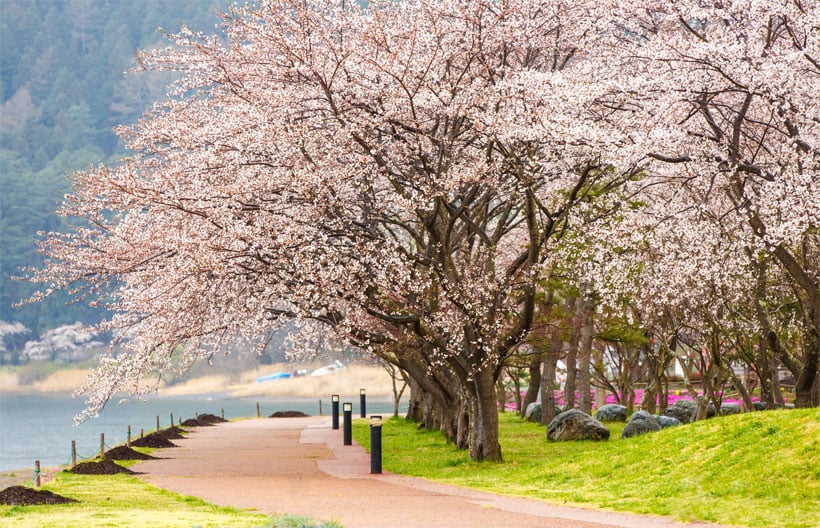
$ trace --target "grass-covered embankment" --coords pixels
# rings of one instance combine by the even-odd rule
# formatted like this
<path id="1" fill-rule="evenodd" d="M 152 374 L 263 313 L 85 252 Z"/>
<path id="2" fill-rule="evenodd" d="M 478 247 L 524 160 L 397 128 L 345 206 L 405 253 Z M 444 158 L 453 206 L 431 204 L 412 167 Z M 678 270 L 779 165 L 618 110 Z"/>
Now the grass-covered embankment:
<path id="1" fill-rule="evenodd" d="M 192 528 L 241 528 L 340 528 L 334 524 L 315 524 L 309 519 L 291 516 L 274 517 L 235 508 L 221 507 L 207 503 L 196 497 L 184 496 L 155 487 L 129 475 L 77 475 L 61 471 L 49 482 L 40 488 L 79 501 L 72 504 L 27 506 L 0 506 L 0 526 L 7 528 L 90 528 L 98 527 L 117 528 Z M 129 466 L 134 462 L 124 461 L 120 465 Z M 144 452 L 153 451 L 149 449 L 139 449 Z"/>
<path id="2" fill-rule="evenodd" d="M 41 488 L 80 501 L 76 503 L 61 505 L 18 506 L 0 506 L 0 525 L 8 528 L 53 527 L 144 527 L 159 526 L 171 528 L 210 527 L 250 527 L 273 526 L 273 521 L 267 516 L 235 509 L 215 506 L 193 497 L 186 497 L 157 488 L 128 475 L 78 475 L 62 472 Z"/>
<path id="3" fill-rule="evenodd" d="M 789 527 L 812 528 L 820 526 L 820 409 L 752 413 L 722 417 L 628 439 L 619 439 L 623 424 L 609 424 L 612 435 L 609 442 L 546 442 L 544 427 L 526 422 L 511 413 L 500 414 L 503 463 L 471 463 L 467 453 L 447 444 L 442 434 L 416 430 L 415 424 L 397 418 L 385 422 L 383 429 L 383 466 L 386 471 L 515 496 L 529 497 L 556 503 L 668 516 L 685 521 L 699 520 L 756 527 Z M 369 448 L 369 428 L 365 420 L 357 420 L 354 425 L 355 440 Z"/>

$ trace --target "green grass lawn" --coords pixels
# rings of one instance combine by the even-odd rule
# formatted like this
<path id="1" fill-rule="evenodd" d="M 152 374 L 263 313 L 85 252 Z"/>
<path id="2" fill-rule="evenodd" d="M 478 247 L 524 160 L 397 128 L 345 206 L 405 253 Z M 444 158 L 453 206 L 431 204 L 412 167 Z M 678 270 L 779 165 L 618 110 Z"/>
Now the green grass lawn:
<path id="1" fill-rule="evenodd" d="M 722 417 L 623 440 L 619 439 L 623 424 L 608 424 L 612 434 L 609 442 L 546 442 L 545 427 L 526 422 L 511 413 L 500 414 L 500 438 L 504 459 L 503 463 L 471 462 L 466 451 L 456 449 L 438 432 L 419 431 L 413 423 L 391 418 L 383 427 L 383 466 L 386 471 L 516 496 L 540 499 L 554 503 L 669 516 L 686 521 L 698 520 L 758 527 L 786 527 L 815 528 L 820 526 L 820 408 L 789 411 L 762 412 Z M 369 448 L 369 428 L 365 419 L 353 423 L 356 441 Z"/>

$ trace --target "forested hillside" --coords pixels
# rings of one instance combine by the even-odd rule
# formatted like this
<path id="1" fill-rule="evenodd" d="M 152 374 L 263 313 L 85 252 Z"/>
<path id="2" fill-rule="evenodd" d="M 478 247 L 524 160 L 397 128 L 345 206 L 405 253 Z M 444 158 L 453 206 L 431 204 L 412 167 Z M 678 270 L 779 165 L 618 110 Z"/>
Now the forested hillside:
<path id="1" fill-rule="evenodd" d="M 165 44 L 159 29 L 175 33 L 183 22 L 196 30 L 213 32 L 218 21 L 217 11 L 226 7 L 229 1 L 167 0 L 120 1 L 116 0 L 1 0 L 0 5 L 0 321 L 23 323 L 35 336 L 50 328 L 77 321 L 92 322 L 102 316 L 79 304 L 68 305 L 64 294 L 30 306 L 12 307 L 33 292 L 32 285 L 11 279 L 24 267 L 43 263 L 35 244 L 38 231 L 57 229 L 62 221 L 52 213 L 70 187 L 69 172 L 119 157 L 123 152 L 112 127 L 134 121 L 155 100 L 162 98 L 170 78 L 152 74 L 125 74 L 135 63 L 135 50 Z"/>

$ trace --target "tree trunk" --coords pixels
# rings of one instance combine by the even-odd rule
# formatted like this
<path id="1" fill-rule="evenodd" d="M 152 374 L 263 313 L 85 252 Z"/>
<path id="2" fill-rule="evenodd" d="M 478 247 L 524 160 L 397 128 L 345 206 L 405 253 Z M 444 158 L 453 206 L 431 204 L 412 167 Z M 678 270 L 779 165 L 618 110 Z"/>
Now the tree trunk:
<path id="1" fill-rule="evenodd" d="M 521 386 L 521 368 L 516 368 L 515 376 L 512 378 L 513 383 L 514 397 L 516 408 L 516 413 L 521 414 L 523 413 L 522 407 Z"/>
<path id="2" fill-rule="evenodd" d="M 734 371 L 730 365 L 729 370 L 731 378 L 732 384 L 739 393 L 743 402 L 744 409 L 748 411 L 753 409 L 753 403 L 750 395 L 743 383 L 742 380 L 738 379 Z"/>
<path id="3" fill-rule="evenodd" d="M 603 347 L 599 347 L 600 351 L 597 347 L 593 352 L 593 359 L 595 367 L 595 371 L 601 373 L 602 377 L 604 370 L 604 354 Z M 606 404 L 606 389 L 600 385 L 596 385 L 595 390 L 595 407 L 599 408 Z"/>
<path id="4" fill-rule="evenodd" d="M 579 345 L 578 370 L 579 409 L 584 413 L 591 414 L 592 408 L 590 378 L 590 363 L 592 340 L 593 327 L 594 305 L 591 291 L 585 291 L 582 303 L 583 307 L 583 323 L 581 328 Z M 590 287 L 585 285 L 585 289 Z"/>
<path id="5" fill-rule="evenodd" d="M 550 350 L 547 354 L 543 364 L 543 372 L 541 380 L 541 400 L 542 404 L 541 411 L 541 423 L 546 426 L 555 416 L 555 408 L 556 406 L 554 388 L 556 373 L 556 366 L 559 355 L 558 352 Z"/>
<path id="6" fill-rule="evenodd" d="M 528 367 L 530 376 L 530 379 L 524 399 L 521 406 L 520 413 L 522 417 L 526 412 L 527 407 L 538 399 L 538 392 L 541 387 L 542 376 L 541 371 L 541 362 L 542 364 L 541 354 L 535 354 L 531 359 Z"/>
<path id="7" fill-rule="evenodd" d="M 493 372 L 488 367 L 477 372 L 475 377 L 469 385 L 467 397 L 470 410 L 469 445 L 470 458 L 474 461 L 502 461 L 501 447 L 498 441 L 499 425 L 498 419 L 496 386 Z"/>
<path id="8" fill-rule="evenodd" d="M 497 387 L 496 389 L 498 401 L 498 411 L 502 413 L 506 411 L 506 389 L 504 381 L 504 372 L 502 369 L 502 373 L 497 382 Z"/>
<path id="9" fill-rule="evenodd" d="M 782 389 L 779 376 L 779 364 L 776 358 L 773 358 L 770 364 L 770 370 L 772 394 L 775 405 L 782 407 L 785 403 L 783 398 Z"/>
<path id="10" fill-rule="evenodd" d="M 577 362 L 583 307 L 584 302 L 580 302 L 575 298 L 571 298 L 567 300 L 567 312 L 574 312 L 571 325 L 570 338 L 567 344 L 566 369 L 567 369 L 564 393 L 564 401 L 563 410 L 565 411 L 575 407 L 575 402 Z"/>
<path id="11" fill-rule="evenodd" d="M 766 338 L 761 338 L 758 348 L 757 359 L 754 369 L 757 375 L 760 386 L 760 398 L 767 406 L 770 409 L 774 407 L 774 400 L 771 381 L 771 370 L 770 365 L 772 360 L 768 353 Z"/>
<path id="12" fill-rule="evenodd" d="M 816 345 L 814 350 L 809 350 L 806 355 L 804 363 L 799 375 L 796 380 L 795 393 L 795 407 L 802 408 L 813 406 L 814 401 L 812 395 L 812 390 L 817 378 L 818 366 L 818 351 Z"/>

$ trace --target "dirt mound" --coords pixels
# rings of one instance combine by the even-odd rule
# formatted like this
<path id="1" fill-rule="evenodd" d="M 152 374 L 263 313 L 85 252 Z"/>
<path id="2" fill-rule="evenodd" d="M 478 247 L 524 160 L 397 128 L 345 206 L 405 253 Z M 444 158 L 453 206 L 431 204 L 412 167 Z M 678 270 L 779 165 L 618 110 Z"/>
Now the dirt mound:
<path id="1" fill-rule="evenodd" d="M 187 431 L 176 426 L 173 426 L 168 428 L 157 431 L 150 435 L 160 438 L 169 439 L 177 439 L 184 438 L 184 435 Z"/>
<path id="2" fill-rule="evenodd" d="M 104 453 L 106 459 L 115 460 L 142 460 L 155 459 L 155 457 L 140 452 L 132 449 L 126 446 L 118 446 Z"/>
<path id="3" fill-rule="evenodd" d="M 106 459 L 98 462 L 88 462 L 80 463 L 68 471 L 75 474 L 96 475 L 109 475 L 121 473 L 130 474 L 134 474 L 136 473 L 114 462 L 113 460 Z"/>
<path id="4" fill-rule="evenodd" d="M 37 490 L 21 486 L 12 486 L 0 491 L 0 504 L 7 505 L 28 505 L 51 504 L 61 504 L 77 502 L 76 500 L 61 496 L 49 491 L 43 490 Z"/>
<path id="5" fill-rule="evenodd" d="M 214 424 L 198 419 L 188 419 L 181 424 L 186 427 L 196 427 L 207 426 L 211 426 Z"/>
<path id="6" fill-rule="evenodd" d="M 270 415 L 270 418 L 283 418 L 302 417 L 306 417 L 311 416 L 303 412 L 299 411 L 277 411 Z"/>
<path id="7" fill-rule="evenodd" d="M 198 416 L 198 420 L 210 424 L 227 422 L 228 420 L 212 414 L 204 414 Z"/>
<path id="8" fill-rule="evenodd" d="M 158 435 L 156 433 L 152 433 L 141 438 L 135 440 L 131 442 L 131 445 L 135 447 L 164 448 L 177 447 L 177 445 L 173 443 L 168 439 Z"/>

